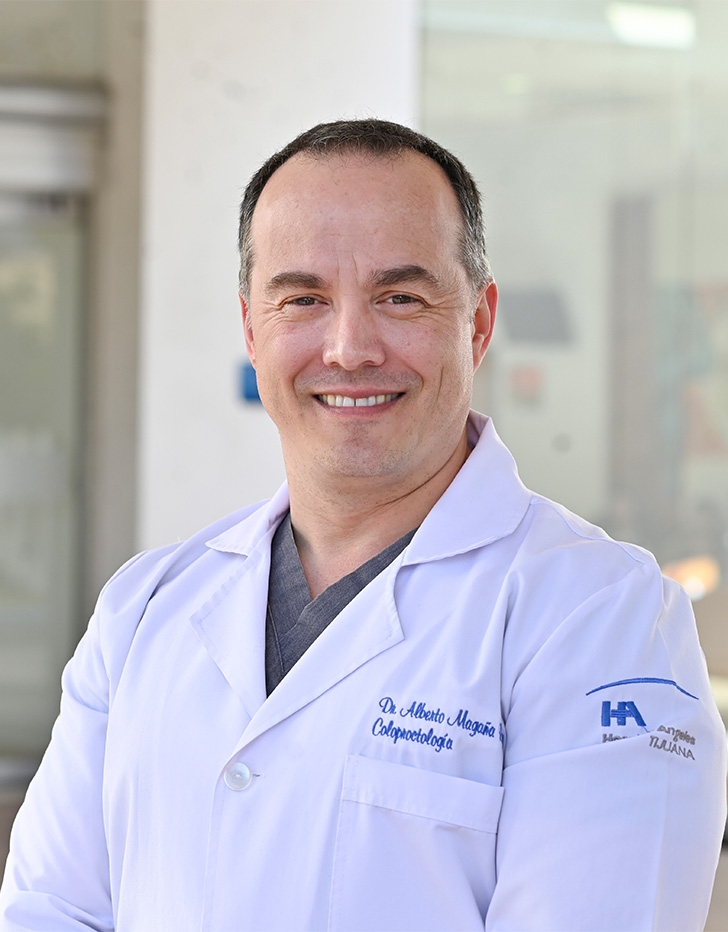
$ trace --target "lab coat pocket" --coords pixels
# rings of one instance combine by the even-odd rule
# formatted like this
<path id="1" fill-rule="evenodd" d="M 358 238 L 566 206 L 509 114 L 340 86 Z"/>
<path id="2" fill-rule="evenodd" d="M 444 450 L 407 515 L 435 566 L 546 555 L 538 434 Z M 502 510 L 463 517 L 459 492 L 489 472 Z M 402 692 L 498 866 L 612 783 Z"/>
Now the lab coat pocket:
<path id="1" fill-rule="evenodd" d="M 329 921 L 330 932 L 349 930 L 456 930 L 482 929 L 495 882 L 495 841 L 504 788 L 384 760 L 352 755 L 346 761 L 334 858 Z"/>

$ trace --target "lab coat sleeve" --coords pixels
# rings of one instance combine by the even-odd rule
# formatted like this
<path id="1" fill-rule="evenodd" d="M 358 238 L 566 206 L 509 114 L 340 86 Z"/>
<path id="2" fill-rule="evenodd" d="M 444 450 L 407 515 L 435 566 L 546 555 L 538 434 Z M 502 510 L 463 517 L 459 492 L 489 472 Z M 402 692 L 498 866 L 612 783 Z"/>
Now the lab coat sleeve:
<path id="1" fill-rule="evenodd" d="M 689 602 L 683 590 L 647 562 L 589 598 L 553 629 L 515 677 L 507 711 L 504 795 L 497 846 L 497 884 L 486 922 L 486 930 L 533 930 L 559 932 L 666 930 L 699 930 L 704 928 L 725 821 L 725 732 L 714 704 Z"/>
<path id="2" fill-rule="evenodd" d="M 129 567 L 129 563 L 108 583 L 87 631 L 63 674 L 61 710 L 53 729 L 51 741 L 14 824 L 0 899 L 0 932 L 23 930 L 43 930 L 49 932 L 78 932 L 82 930 L 113 930 L 107 846 L 102 811 L 102 789 L 110 678 L 105 657 L 100 618 L 104 613 L 103 606 L 116 578 Z M 111 631 L 111 637 L 124 636 L 123 630 Z"/>

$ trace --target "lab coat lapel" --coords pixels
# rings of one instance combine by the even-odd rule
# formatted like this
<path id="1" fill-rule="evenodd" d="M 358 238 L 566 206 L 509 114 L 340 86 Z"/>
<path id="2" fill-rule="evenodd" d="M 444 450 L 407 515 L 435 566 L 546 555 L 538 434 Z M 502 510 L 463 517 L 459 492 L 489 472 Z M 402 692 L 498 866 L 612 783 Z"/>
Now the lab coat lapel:
<path id="1" fill-rule="evenodd" d="M 360 667 L 391 647 L 402 641 L 404 637 L 394 598 L 394 581 L 401 562 L 401 556 L 352 600 L 321 634 L 271 694 L 250 723 L 241 740 L 241 747 L 317 698 Z"/>
<path id="2" fill-rule="evenodd" d="M 209 654 L 241 701 L 249 716 L 253 717 L 266 698 L 264 661 L 265 643 L 265 619 L 267 592 L 268 566 L 263 554 L 257 550 L 250 557 L 239 557 L 240 565 L 191 618 L 192 625 Z"/>
<path id="3" fill-rule="evenodd" d="M 242 746 L 318 697 L 355 670 L 404 638 L 394 596 L 394 583 L 400 567 L 437 560 L 483 546 L 512 532 L 522 520 L 530 502 L 530 495 L 519 479 L 513 459 L 498 437 L 489 419 L 472 411 L 468 427 L 470 443 L 475 449 L 457 477 L 427 517 L 410 544 L 393 564 L 359 593 L 320 636 L 281 682 L 258 712 L 243 736 Z"/>
<path id="4" fill-rule="evenodd" d="M 271 540 L 277 526 L 288 507 L 288 492 L 285 483 L 273 499 L 250 517 L 208 542 L 211 558 L 221 560 L 226 567 L 232 562 L 233 569 L 225 572 L 219 585 L 190 618 L 191 624 L 211 657 L 241 701 L 249 716 L 253 718 L 266 699 L 265 676 L 265 632 Z"/>
<path id="5" fill-rule="evenodd" d="M 475 450 L 401 556 L 354 598 L 313 644 L 267 699 L 265 693 L 265 624 L 272 535 L 289 503 L 285 484 L 268 505 L 208 544 L 212 549 L 245 556 L 245 562 L 196 613 L 192 622 L 208 651 L 252 717 L 237 749 L 310 703 L 380 653 L 402 641 L 404 637 L 394 598 L 394 583 L 399 567 L 436 560 L 482 546 L 513 531 L 527 510 L 530 496 L 518 478 L 514 462 L 487 418 L 472 411 L 468 433 Z"/>

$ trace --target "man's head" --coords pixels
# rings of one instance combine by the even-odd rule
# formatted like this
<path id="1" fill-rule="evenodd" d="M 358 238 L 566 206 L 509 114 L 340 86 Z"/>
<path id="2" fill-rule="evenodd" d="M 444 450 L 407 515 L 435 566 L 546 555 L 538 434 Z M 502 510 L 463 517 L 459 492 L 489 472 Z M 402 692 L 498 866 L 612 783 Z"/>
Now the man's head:
<path id="1" fill-rule="evenodd" d="M 378 500 L 402 497 L 439 477 L 449 482 L 468 454 L 465 430 L 474 374 L 489 344 L 498 293 L 485 263 L 482 234 L 465 237 L 462 201 L 445 168 L 429 155 L 405 145 L 372 151 L 372 145 L 332 145 L 322 153 L 303 148 L 273 164 L 249 186 L 243 210 L 243 253 L 248 256 L 242 300 L 247 350 L 256 369 L 261 400 L 279 429 L 290 484 L 305 482 L 321 491 L 339 487 L 347 494 L 367 488 Z M 480 217 L 475 185 L 461 166 L 462 187 L 470 189 L 469 215 Z M 405 137 L 411 131 L 387 124 L 387 140 L 395 131 Z M 369 138 L 358 121 L 355 138 Z M 462 245 L 473 240 L 481 244 L 475 251 Z"/>
<path id="2" fill-rule="evenodd" d="M 350 154 L 358 154 L 384 158 L 397 156 L 408 150 L 422 154 L 436 163 L 444 172 L 457 199 L 462 219 L 460 258 L 476 293 L 491 281 L 492 275 L 487 255 L 480 198 L 475 181 L 460 160 L 431 139 L 405 126 L 387 121 L 371 120 L 345 120 L 317 125 L 301 134 L 267 160 L 253 176 L 246 188 L 241 206 L 238 239 L 240 258 L 239 289 L 244 298 L 248 298 L 251 272 L 255 256 L 251 232 L 253 214 L 263 189 L 275 171 L 296 154 L 304 153 L 315 159 L 323 159 Z"/>

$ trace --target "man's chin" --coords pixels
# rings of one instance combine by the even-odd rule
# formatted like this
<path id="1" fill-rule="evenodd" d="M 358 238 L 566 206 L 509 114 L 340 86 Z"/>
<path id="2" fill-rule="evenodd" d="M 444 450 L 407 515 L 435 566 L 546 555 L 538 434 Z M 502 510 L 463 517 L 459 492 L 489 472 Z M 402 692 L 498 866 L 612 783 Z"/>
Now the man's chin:
<path id="1" fill-rule="evenodd" d="M 332 478 L 357 480 L 383 478 L 390 478 L 402 469 L 402 457 L 393 455 L 392 449 L 371 449 L 363 450 L 355 445 L 343 451 L 328 451 L 320 457 L 320 466 L 331 474 Z"/>

